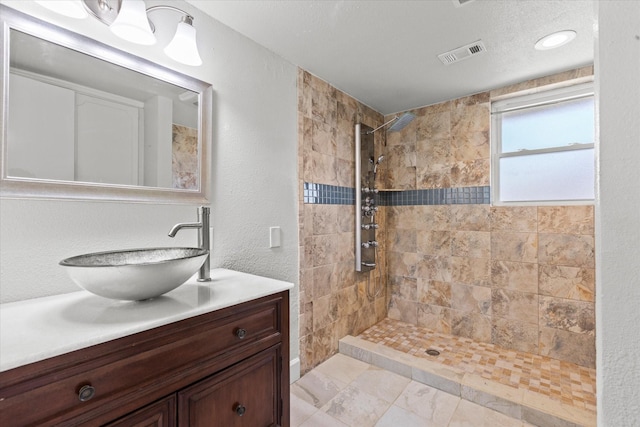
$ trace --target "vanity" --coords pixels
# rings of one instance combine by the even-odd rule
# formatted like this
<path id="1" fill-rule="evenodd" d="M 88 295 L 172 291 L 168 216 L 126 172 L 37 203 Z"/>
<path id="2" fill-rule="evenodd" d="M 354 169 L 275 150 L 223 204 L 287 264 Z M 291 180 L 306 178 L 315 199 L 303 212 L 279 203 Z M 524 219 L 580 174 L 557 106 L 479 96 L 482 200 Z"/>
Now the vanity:
<path id="1" fill-rule="evenodd" d="M 211 271 L 212 281 L 202 285 L 194 277 L 177 289 L 153 300 L 137 302 L 108 300 L 83 291 L 0 305 L 0 426 L 86 425 L 91 426 L 244 426 L 248 427 L 289 426 L 289 291 L 293 284 L 224 269 L 215 269 Z"/>

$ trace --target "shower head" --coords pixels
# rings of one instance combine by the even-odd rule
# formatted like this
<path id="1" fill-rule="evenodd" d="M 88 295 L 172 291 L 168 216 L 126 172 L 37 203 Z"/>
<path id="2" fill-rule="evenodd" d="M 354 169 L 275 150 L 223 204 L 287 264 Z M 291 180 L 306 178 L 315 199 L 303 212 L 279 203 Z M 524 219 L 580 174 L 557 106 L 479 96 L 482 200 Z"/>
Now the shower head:
<path id="1" fill-rule="evenodd" d="M 384 155 L 380 155 L 382 156 L 379 156 L 374 166 L 373 172 L 374 174 L 374 176 L 377 172 L 378 165 L 384 160 Z"/>
<path id="2" fill-rule="evenodd" d="M 408 113 L 405 113 L 401 116 L 396 116 L 397 120 L 389 127 L 388 131 L 391 132 L 401 131 L 403 129 L 416 117 L 413 113 L 406 112 Z"/>

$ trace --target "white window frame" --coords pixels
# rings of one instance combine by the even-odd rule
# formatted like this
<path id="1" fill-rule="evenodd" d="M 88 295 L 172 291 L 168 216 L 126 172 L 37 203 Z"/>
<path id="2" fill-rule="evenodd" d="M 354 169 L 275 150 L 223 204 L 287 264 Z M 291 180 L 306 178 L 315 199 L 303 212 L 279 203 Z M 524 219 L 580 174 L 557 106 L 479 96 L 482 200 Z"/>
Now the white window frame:
<path id="1" fill-rule="evenodd" d="M 594 199 L 567 200 L 506 201 L 501 201 L 500 196 L 499 167 L 500 159 L 508 157 L 588 149 L 594 148 L 595 143 L 579 144 L 574 144 L 567 147 L 555 147 L 506 153 L 502 153 L 502 113 L 560 103 L 566 101 L 590 97 L 594 97 L 594 89 L 593 80 L 583 83 L 545 90 L 541 90 L 523 95 L 513 94 L 492 101 L 491 108 L 491 204 L 497 206 L 539 206 L 562 205 L 594 205 Z"/>

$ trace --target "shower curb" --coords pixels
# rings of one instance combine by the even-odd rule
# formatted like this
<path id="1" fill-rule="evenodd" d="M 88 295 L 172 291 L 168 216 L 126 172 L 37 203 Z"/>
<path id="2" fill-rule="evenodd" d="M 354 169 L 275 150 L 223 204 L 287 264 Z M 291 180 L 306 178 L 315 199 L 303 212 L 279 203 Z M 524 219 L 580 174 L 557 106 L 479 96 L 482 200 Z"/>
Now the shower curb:
<path id="1" fill-rule="evenodd" d="M 347 336 L 339 340 L 339 353 L 384 369 L 502 413 L 515 419 L 539 426 L 552 427 L 596 427 L 596 414 L 586 410 L 567 405 L 538 393 L 512 387 L 485 379 L 478 375 L 469 373 L 455 367 L 447 366 L 424 358 L 413 356 L 380 344 L 370 342 L 357 337 Z"/>

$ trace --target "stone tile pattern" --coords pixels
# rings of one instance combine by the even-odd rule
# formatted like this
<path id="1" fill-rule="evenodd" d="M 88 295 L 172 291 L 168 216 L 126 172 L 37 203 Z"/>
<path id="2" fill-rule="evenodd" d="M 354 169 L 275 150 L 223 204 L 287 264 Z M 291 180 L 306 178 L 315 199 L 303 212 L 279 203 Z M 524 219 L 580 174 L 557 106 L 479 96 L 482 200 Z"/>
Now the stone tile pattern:
<path id="1" fill-rule="evenodd" d="M 354 186 L 355 164 L 354 156 L 355 124 L 359 121 L 374 128 L 383 123 L 383 116 L 302 69 L 298 73 L 298 157 L 300 269 L 300 314 L 299 323 L 301 374 L 305 373 L 337 352 L 339 339 L 347 335 L 356 335 L 386 317 L 387 310 L 384 230 L 379 230 L 379 268 L 370 274 L 355 272 L 354 263 L 354 206 L 335 203 L 309 203 L 314 190 L 337 189 L 346 191 Z M 384 142 L 384 132 L 376 132 L 374 139 L 375 153 L 380 153 Z M 384 212 L 378 212 L 378 223 L 385 224 Z M 383 291 L 372 299 L 376 288 Z M 322 185 L 312 189 L 309 185 Z M 305 184 L 307 199 L 305 204 Z"/>
<path id="2" fill-rule="evenodd" d="M 388 317 L 427 328 L 434 331 L 498 345 L 502 347 L 550 357 L 588 367 L 595 367 L 594 279 L 595 275 L 594 206 L 540 206 L 500 207 L 483 204 L 446 205 L 384 206 L 389 300 Z M 502 94 L 588 77 L 593 71 L 591 66 L 503 89 L 475 95 L 413 110 L 417 118 L 400 132 L 389 132 L 384 153 L 386 167 L 379 171 L 386 189 L 407 191 L 488 186 L 489 182 L 490 149 L 489 145 L 490 105 L 493 94 Z"/>
<path id="3" fill-rule="evenodd" d="M 291 427 L 347 427 L 413 427 L 459 427 L 472 425 L 498 427 L 527 427 L 531 425 L 498 412 L 397 374 L 340 354 L 337 354 L 308 373 L 291 386 Z"/>
<path id="4" fill-rule="evenodd" d="M 478 375 L 488 380 L 516 388 L 529 390 L 559 402 L 596 413 L 596 380 L 595 369 L 586 367 L 552 358 L 513 350 L 507 350 L 498 346 L 469 339 L 436 332 L 410 324 L 390 319 L 386 319 L 361 333 L 358 337 L 368 341 L 386 346 L 416 357 L 420 357 Z M 430 356 L 425 353 L 428 348 L 440 351 L 440 356 Z"/>
<path id="5" fill-rule="evenodd" d="M 198 130 L 180 125 L 174 124 L 172 126 L 172 184 L 173 188 L 186 189 L 197 189 L 199 184 L 198 181 Z"/>

